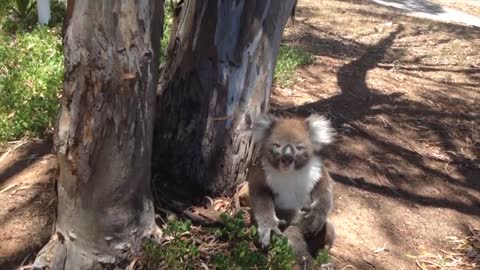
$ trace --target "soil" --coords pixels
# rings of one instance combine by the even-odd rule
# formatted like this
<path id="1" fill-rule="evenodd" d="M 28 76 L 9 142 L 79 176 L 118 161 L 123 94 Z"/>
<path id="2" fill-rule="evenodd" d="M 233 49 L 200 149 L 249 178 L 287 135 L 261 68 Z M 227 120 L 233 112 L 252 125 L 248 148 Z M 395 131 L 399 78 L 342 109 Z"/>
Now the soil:
<path id="1" fill-rule="evenodd" d="M 274 114 L 306 116 L 314 112 L 326 115 L 332 120 L 338 132 L 336 144 L 327 151 L 325 162 L 335 181 L 335 208 L 331 218 L 336 226 L 337 240 L 332 250 L 332 256 L 336 269 L 416 269 L 420 266 L 429 269 L 474 269 L 466 250 L 458 247 L 458 243 L 472 235 L 472 228 L 480 229 L 480 51 L 480 29 L 408 17 L 389 9 L 365 0 L 300 0 L 295 23 L 289 23 L 284 39 L 288 44 L 301 47 L 315 55 L 314 64 L 299 69 L 296 74 L 297 82 L 290 88 L 274 88 L 271 109 Z M 0 163 L 0 269 L 11 269 L 6 263 L 20 263 L 46 242 L 52 230 L 55 200 L 53 181 L 56 163 L 48 142 L 29 142 L 10 152 Z M 460 261 L 445 267 L 445 260 L 453 256 Z"/>
<path id="2" fill-rule="evenodd" d="M 325 161 L 335 180 L 335 209 L 331 219 L 336 224 L 338 239 L 331 253 L 337 268 L 366 269 L 416 269 L 418 264 L 440 269 L 440 260 L 453 252 L 454 246 L 451 240 L 465 238 L 471 233 L 469 227 L 480 228 L 480 59 L 480 29 L 407 17 L 393 10 L 365 1 L 299 1 L 297 21 L 287 29 L 285 40 L 290 44 L 302 47 L 315 55 L 315 64 L 298 69 L 299 82 L 290 89 L 275 89 L 272 99 L 272 109 L 276 114 L 306 116 L 314 112 L 327 115 L 335 123 L 338 133 L 336 145 L 329 150 Z M 452 265 L 451 269 L 471 269 L 471 265 Z"/>
<path id="3" fill-rule="evenodd" d="M 51 154 L 51 143 L 42 141 L 30 141 L 26 142 L 20 142 L 11 147 L 11 151 L 3 153 L 0 157 L 0 269 L 12 269 L 33 257 L 34 253 L 44 245 L 51 235 L 53 227 L 55 202 L 56 199 L 53 182 L 55 174 L 56 164 L 55 156 Z"/>

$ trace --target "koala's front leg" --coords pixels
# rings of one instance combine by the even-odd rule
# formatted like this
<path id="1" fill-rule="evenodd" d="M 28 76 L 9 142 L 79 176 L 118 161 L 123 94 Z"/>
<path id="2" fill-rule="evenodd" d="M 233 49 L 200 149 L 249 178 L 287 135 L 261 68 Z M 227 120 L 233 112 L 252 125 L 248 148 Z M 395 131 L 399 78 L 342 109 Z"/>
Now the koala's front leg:
<path id="1" fill-rule="evenodd" d="M 304 230 L 305 234 L 316 235 L 323 228 L 327 221 L 327 217 L 329 214 L 333 206 L 333 191 L 332 180 L 327 170 L 323 168 L 322 175 L 316 184 L 311 192 L 310 196 L 310 200 L 309 204 L 304 207 L 301 212 L 300 225 Z"/>
<path id="2" fill-rule="evenodd" d="M 253 213 L 254 218 L 258 226 L 259 239 L 263 248 L 269 246 L 272 232 L 280 234 L 279 225 L 285 225 L 285 221 L 278 219 L 275 212 L 275 207 L 272 192 L 266 184 L 264 180 L 263 170 L 261 170 L 257 167 L 249 168 L 249 176 L 247 176 L 249 183 L 249 193 L 250 203 Z"/>
<path id="3" fill-rule="evenodd" d="M 327 220 L 328 212 L 323 208 L 318 206 L 319 202 L 315 201 L 314 203 L 303 208 L 300 213 L 299 217 L 296 222 L 298 226 L 302 228 L 305 234 L 310 235 L 316 235 L 323 227 Z"/>
<path id="4" fill-rule="evenodd" d="M 251 197 L 253 214 L 258 226 L 259 239 L 263 248 L 269 246 L 270 242 L 271 233 L 281 234 L 279 227 L 281 225 L 285 225 L 285 221 L 278 219 L 275 213 L 275 209 L 273 199 L 265 192 L 258 191 L 256 192 L 252 192 Z"/>
<path id="5" fill-rule="evenodd" d="M 317 190 L 312 191 L 312 200 L 314 201 L 302 208 L 300 216 L 298 220 L 299 226 L 302 227 L 306 235 L 307 234 L 316 235 L 323 228 L 327 221 L 327 217 L 331 210 L 333 206 L 333 200 L 332 196 L 331 187 L 325 188 L 321 186 L 320 187 L 316 186 Z"/>

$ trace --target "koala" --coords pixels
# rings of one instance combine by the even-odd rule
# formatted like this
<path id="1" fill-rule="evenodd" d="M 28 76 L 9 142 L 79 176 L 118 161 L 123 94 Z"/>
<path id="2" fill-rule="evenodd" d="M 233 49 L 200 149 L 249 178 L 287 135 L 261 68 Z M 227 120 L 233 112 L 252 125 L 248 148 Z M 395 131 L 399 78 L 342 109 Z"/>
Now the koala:
<path id="1" fill-rule="evenodd" d="M 334 226 L 327 218 L 333 206 L 332 189 L 332 181 L 329 174 L 322 164 L 319 152 L 326 145 L 331 144 L 335 133 L 329 121 L 321 115 L 312 115 L 307 118 L 297 118 L 281 119 L 270 116 L 263 116 L 254 123 L 253 130 L 253 137 L 260 150 L 260 161 L 250 166 L 247 177 L 249 188 L 250 205 L 252 210 L 254 219 L 258 225 L 259 241 L 264 248 L 270 244 L 271 232 L 287 236 L 291 245 L 299 256 L 310 258 L 316 255 L 320 249 L 328 249 L 332 247 L 335 236 Z"/>

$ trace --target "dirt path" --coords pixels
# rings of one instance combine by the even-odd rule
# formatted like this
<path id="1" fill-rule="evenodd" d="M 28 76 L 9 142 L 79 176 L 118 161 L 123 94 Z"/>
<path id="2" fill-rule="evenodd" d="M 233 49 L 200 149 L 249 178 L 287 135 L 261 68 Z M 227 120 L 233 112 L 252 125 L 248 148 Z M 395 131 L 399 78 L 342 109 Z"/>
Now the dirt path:
<path id="1" fill-rule="evenodd" d="M 371 1 L 380 5 L 395 8 L 404 12 L 406 15 L 449 23 L 455 23 L 480 27 L 480 17 L 474 16 L 464 12 L 451 8 L 445 7 L 444 3 L 435 3 L 425 0 L 371 0 Z M 465 0 L 462 2 L 474 2 L 471 4 L 475 4 L 475 1 L 469 1 Z M 477 3 L 480 8 L 480 3 L 477 2 Z"/>
<path id="2" fill-rule="evenodd" d="M 470 265 L 451 262 L 450 257 L 467 261 L 466 250 L 462 251 L 454 240 L 465 239 L 473 228 L 480 228 L 480 47 L 480 29 L 441 23 L 406 16 L 368 1 L 299 1 L 297 22 L 289 27 L 285 40 L 290 43 L 302 47 L 315 55 L 315 63 L 298 71 L 300 82 L 291 89 L 275 89 L 273 99 L 273 111 L 285 115 L 307 115 L 312 112 L 327 114 L 334 121 L 339 133 L 337 145 L 330 153 L 327 161 L 336 182 L 335 210 L 332 218 L 337 226 L 338 240 L 333 250 L 337 269 L 416 269 L 419 263 L 432 268 L 451 263 L 446 269 L 472 269 Z"/>

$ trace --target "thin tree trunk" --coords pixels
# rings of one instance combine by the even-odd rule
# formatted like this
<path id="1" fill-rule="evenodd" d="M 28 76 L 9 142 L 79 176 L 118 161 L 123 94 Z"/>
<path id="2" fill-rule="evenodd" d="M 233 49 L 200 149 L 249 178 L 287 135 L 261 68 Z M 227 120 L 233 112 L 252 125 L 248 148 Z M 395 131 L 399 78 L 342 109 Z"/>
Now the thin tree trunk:
<path id="1" fill-rule="evenodd" d="M 167 63 L 161 75 L 157 111 L 156 130 L 154 140 L 154 170 L 161 175 L 163 179 L 169 179 L 177 185 L 186 187 L 195 193 L 206 192 L 216 194 L 230 192 L 235 184 L 244 180 L 246 169 L 252 157 L 253 146 L 250 129 L 253 119 L 267 110 L 276 58 L 284 28 L 293 7 L 295 0 L 275 1 L 203 1 L 187 0 L 181 3 L 181 9 L 175 21 L 168 50 Z"/>
<path id="2" fill-rule="evenodd" d="M 63 94 L 55 135 L 55 145 L 59 163 L 60 173 L 57 187 L 58 197 L 57 220 L 54 236 L 39 254 L 33 266 L 40 267 L 49 266 L 53 269 L 110 269 L 117 265 L 123 268 L 130 255 L 140 250 L 143 238 L 155 233 L 154 213 L 150 185 L 150 166 L 158 66 L 158 53 L 163 14 L 163 1 L 151 0 L 123 1 L 104 0 L 100 1 L 75 1 L 65 39 L 65 78 Z"/>

